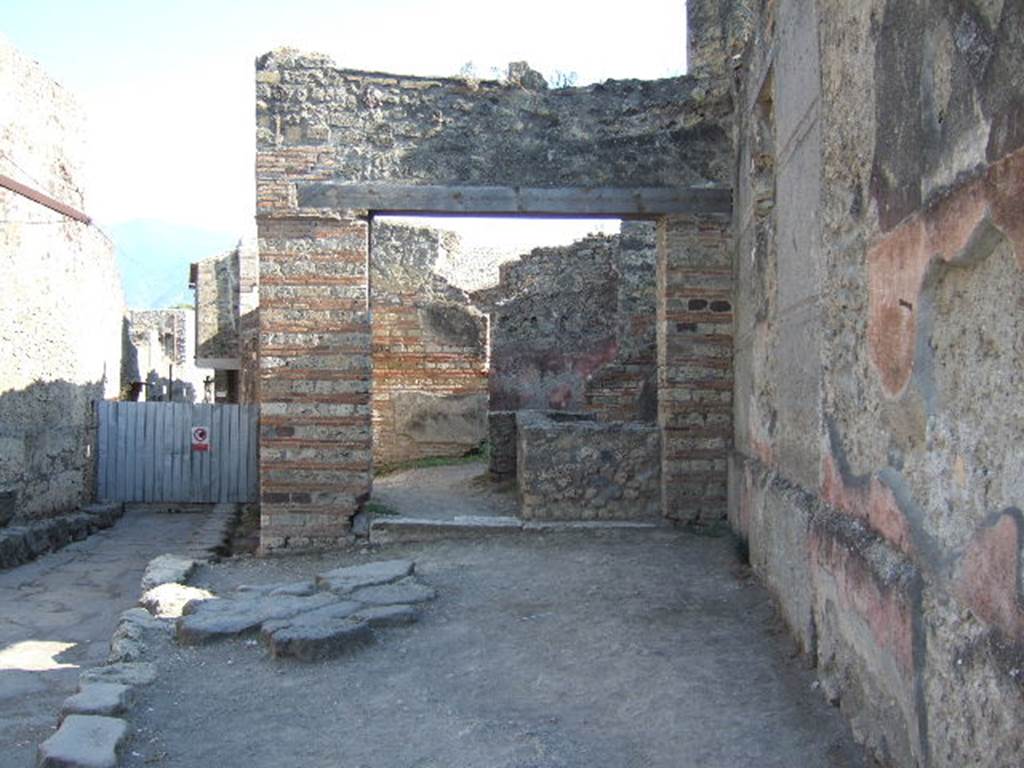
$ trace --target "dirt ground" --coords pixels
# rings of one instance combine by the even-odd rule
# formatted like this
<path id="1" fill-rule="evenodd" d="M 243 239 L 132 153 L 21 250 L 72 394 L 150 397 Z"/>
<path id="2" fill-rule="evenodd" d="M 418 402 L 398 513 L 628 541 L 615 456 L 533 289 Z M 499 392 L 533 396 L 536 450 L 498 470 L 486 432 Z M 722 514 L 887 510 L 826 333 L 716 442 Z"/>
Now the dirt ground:
<path id="1" fill-rule="evenodd" d="M 407 469 L 374 478 L 372 501 L 402 516 L 426 519 L 450 520 L 457 516 L 517 516 L 518 506 L 513 482 L 497 485 L 489 480 L 487 462 L 477 461 L 452 465 Z"/>
<path id="2" fill-rule="evenodd" d="M 737 560 L 732 541 L 664 530 L 508 534 L 455 542 L 398 545 L 328 555 L 259 559 L 244 556 L 202 568 L 193 582 L 222 593 L 239 584 L 299 580 L 340 565 L 397 557 L 414 558 L 421 579 L 439 591 L 416 625 L 382 630 L 376 643 L 339 659 L 314 663 L 270 659 L 255 637 L 184 649 L 168 639 L 153 647 L 162 672 L 157 682 L 143 691 L 131 717 L 136 731 L 125 765 L 236 768 L 323 766 L 354 768 L 734 768 L 851 767 L 866 765 L 838 711 L 825 702 L 775 614 L 769 598 Z"/>

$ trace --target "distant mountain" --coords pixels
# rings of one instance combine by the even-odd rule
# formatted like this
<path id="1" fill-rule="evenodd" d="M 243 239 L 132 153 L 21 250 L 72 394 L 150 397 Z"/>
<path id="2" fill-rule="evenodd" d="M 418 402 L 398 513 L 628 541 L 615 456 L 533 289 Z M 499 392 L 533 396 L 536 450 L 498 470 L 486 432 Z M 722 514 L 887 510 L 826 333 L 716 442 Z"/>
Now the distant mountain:
<path id="1" fill-rule="evenodd" d="M 189 265 L 193 262 L 228 251 L 235 245 L 241 236 L 241 232 L 211 230 L 180 225 L 162 220 L 139 219 L 109 225 L 106 230 L 115 243 L 124 287 L 126 307 L 133 309 L 159 309 L 181 304 L 193 304 L 193 293 L 188 287 Z"/>

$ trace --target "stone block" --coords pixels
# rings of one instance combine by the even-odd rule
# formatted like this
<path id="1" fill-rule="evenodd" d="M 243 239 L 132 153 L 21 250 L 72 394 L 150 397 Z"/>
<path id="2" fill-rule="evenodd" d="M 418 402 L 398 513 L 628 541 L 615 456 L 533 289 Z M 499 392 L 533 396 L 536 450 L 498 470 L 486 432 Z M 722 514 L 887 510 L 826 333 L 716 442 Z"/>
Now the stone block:
<path id="1" fill-rule="evenodd" d="M 66 717 L 57 732 L 38 747 L 37 764 L 39 768 L 115 768 L 129 735 L 129 724 L 122 719 L 100 716 L 72 714 Z"/>
<path id="2" fill-rule="evenodd" d="M 85 715 L 118 716 L 124 714 L 131 705 L 132 696 L 130 686 L 114 683 L 94 683 L 82 687 L 79 692 L 65 700 L 62 706 L 61 713 L 62 718 L 72 715 Z"/>

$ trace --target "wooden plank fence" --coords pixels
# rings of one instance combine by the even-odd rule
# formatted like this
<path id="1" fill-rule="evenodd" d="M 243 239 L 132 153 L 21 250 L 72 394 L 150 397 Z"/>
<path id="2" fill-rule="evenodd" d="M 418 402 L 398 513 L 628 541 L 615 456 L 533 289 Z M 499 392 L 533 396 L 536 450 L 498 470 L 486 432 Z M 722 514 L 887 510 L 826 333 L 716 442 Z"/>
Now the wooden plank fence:
<path id="1" fill-rule="evenodd" d="M 256 500 L 258 491 L 257 444 L 258 410 L 257 406 L 152 402 L 139 403 L 102 401 L 98 403 L 97 496 L 102 501 L 147 502 L 247 502 Z M 194 427 L 205 427 L 209 437 L 208 450 L 194 450 L 192 432 Z"/>

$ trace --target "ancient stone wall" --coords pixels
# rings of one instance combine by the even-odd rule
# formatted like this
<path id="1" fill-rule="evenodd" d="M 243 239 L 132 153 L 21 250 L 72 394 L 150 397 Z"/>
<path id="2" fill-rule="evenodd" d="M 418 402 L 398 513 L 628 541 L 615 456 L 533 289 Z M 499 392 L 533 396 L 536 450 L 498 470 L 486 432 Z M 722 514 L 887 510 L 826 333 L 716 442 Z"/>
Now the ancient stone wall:
<path id="1" fill-rule="evenodd" d="M 125 313 L 124 326 L 124 346 L 122 354 L 122 391 L 128 393 L 135 389 L 132 396 L 142 401 L 213 402 L 213 369 L 198 368 L 195 363 L 195 315 L 193 310 L 183 309 L 162 310 L 130 310 Z"/>
<path id="2" fill-rule="evenodd" d="M 256 357 L 258 337 L 259 265 L 257 244 L 252 240 L 244 237 L 230 252 L 203 260 L 193 265 L 195 300 L 195 362 L 197 367 L 214 369 L 214 397 L 217 402 L 255 402 L 258 371 Z"/>
<path id="3" fill-rule="evenodd" d="M 435 265 L 446 253 L 461 248 L 454 233 L 374 221 L 370 246 L 370 307 L 372 315 L 373 363 L 373 460 L 378 468 L 427 457 L 461 456 L 479 447 L 487 436 L 487 317 L 470 304 L 468 295 L 435 273 Z"/>
<path id="4" fill-rule="evenodd" d="M 603 423 L 556 412 L 519 411 L 516 416 L 517 483 L 521 514 L 524 519 L 599 520 L 657 518 L 660 512 L 659 431 L 656 425 L 635 423 Z M 574 417 L 566 421 L 562 416 Z"/>
<path id="5" fill-rule="evenodd" d="M 731 98 L 719 81 L 688 77 L 649 82 L 613 81 L 583 88 L 547 90 L 527 77 L 498 82 L 410 77 L 340 70 L 324 58 L 280 49 L 257 60 L 257 216 L 261 269 L 260 358 L 262 548 L 333 546 L 349 539 L 351 518 L 369 491 L 371 479 L 370 409 L 371 349 L 367 275 L 368 246 L 367 207 L 352 209 L 342 188 L 325 194 L 318 182 L 371 183 L 374 191 L 398 196 L 423 186 L 542 188 L 553 191 L 605 189 L 670 188 L 727 184 L 732 177 Z"/>
<path id="6" fill-rule="evenodd" d="M 491 316 L 491 364 L 490 387 L 492 409 L 591 410 L 607 420 L 655 420 L 657 397 L 655 374 L 656 360 L 655 319 L 655 226 L 649 222 L 624 222 L 622 235 L 591 236 L 567 246 L 540 248 L 500 267 L 500 284 L 471 294 Z"/>
<path id="7" fill-rule="evenodd" d="M 112 245 L 96 228 L 65 217 L 5 189 L 0 189 L 0 270 L 4 276 L 4 299 L 0 304 L 0 520 L 11 514 L 23 519 L 46 517 L 76 507 L 91 498 L 93 482 L 94 400 L 118 395 L 123 311 L 121 283 Z M 46 75 L 42 68 L 0 40 L 0 172 L 86 213 L 89 205 L 82 186 L 82 113 L 71 95 Z"/>
<path id="8" fill-rule="evenodd" d="M 737 189 L 735 450 L 730 473 L 730 520 L 748 542 L 753 566 L 777 595 L 785 619 L 817 665 L 825 692 L 849 717 L 856 733 L 885 764 L 911 766 L 1013 765 L 1024 749 L 1024 617 L 1021 574 L 1024 495 L 1024 344 L 1024 59 L 1024 4 L 999 2 L 870 0 L 777 0 L 762 16 L 742 63 L 738 96 L 739 180 Z"/>

